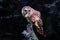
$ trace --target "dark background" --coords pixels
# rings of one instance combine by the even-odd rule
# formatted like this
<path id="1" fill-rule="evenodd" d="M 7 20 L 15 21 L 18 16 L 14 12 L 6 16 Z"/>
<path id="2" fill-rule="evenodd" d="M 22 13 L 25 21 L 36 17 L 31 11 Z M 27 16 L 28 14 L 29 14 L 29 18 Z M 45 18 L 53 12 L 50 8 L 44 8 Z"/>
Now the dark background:
<path id="1" fill-rule="evenodd" d="M 28 5 L 35 9 L 36 10 L 40 11 L 42 16 L 42 18 L 44 25 L 43 24 L 44 31 L 46 35 L 46 37 L 45 38 L 41 36 L 37 33 L 36 34 L 39 39 L 40 40 L 60 40 L 60 35 L 59 37 L 60 33 L 60 0 L 0 0 L 0 40 L 25 40 L 25 38 L 21 33 L 22 31 L 26 29 L 26 25 L 28 24 L 27 20 L 22 16 L 21 11 L 22 7 Z"/>

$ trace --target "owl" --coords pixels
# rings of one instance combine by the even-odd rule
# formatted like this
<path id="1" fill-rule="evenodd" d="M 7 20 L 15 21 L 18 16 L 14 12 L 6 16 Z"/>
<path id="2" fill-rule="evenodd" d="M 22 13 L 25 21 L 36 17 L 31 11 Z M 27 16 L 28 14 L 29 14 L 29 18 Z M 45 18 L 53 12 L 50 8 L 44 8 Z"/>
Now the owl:
<path id="1" fill-rule="evenodd" d="M 37 26 L 36 27 L 37 32 L 41 34 L 42 35 L 44 35 L 43 29 L 42 25 L 43 27 L 43 23 L 41 17 L 41 13 L 38 11 L 29 6 L 24 6 L 21 11 L 22 11 L 22 15 L 27 19 L 27 21 L 33 25 Z"/>

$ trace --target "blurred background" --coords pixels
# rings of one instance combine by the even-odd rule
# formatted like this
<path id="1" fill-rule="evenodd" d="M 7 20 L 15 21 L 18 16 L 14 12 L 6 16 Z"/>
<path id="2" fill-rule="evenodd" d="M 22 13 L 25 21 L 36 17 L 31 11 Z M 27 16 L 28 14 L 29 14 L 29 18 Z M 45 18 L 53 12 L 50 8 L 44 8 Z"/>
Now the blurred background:
<path id="1" fill-rule="evenodd" d="M 36 10 L 40 11 L 41 13 L 42 18 L 43 22 L 43 25 L 44 31 L 46 35 L 46 37 L 42 37 L 40 34 L 36 33 L 36 32 L 35 28 L 34 30 L 36 34 L 39 39 L 40 40 L 60 40 L 60 35 L 59 37 L 60 33 L 60 0 L 0 0 L 0 40 L 26 40 L 26 38 L 20 33 L 24 30 L 26 30 L 26 26 L 28 23 L 26 19 L 22 16 L 21 11 L 22 7 L 26 6 L 27 5 L 28 5 L 35 9 Z"/>

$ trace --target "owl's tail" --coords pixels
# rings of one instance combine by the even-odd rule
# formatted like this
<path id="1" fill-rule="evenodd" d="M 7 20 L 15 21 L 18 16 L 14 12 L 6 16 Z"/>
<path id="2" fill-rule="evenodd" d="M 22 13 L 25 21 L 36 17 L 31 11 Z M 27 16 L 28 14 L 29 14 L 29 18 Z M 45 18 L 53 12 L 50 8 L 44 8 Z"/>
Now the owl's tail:
<path id="1" fill-rule="evenodd" d="M 38 28 L 37 27 L 37 32 L 44 36 L 44 32 L 42 27 Z"/>
<path id="2" fill-rule="evenodd" d="M 38 26 L 37 27 L 37 32 L 41 34 L 41 35 L 45 37 L 45 36 L 42 25 L 41 26 L 40 22 L 37 22 Z"/>

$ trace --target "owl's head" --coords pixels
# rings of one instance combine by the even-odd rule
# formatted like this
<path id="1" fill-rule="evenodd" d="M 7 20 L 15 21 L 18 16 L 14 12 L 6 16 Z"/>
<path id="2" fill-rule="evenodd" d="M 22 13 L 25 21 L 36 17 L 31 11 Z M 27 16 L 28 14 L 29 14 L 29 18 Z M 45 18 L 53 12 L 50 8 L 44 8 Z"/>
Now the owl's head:
<path id="1" fill-rule="evenodd" d="M 34 9 L 29 6 L 24 6 L 22 9 L 22 14 L 24 17 L 28 17 L 33 13 L 31 13 L 33 10 Z"/>

